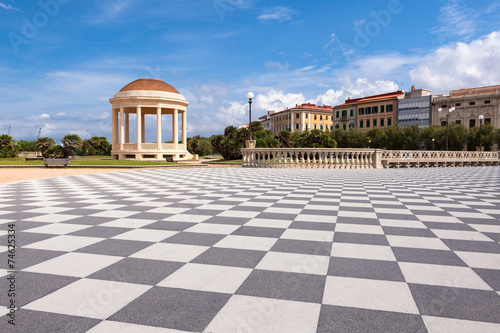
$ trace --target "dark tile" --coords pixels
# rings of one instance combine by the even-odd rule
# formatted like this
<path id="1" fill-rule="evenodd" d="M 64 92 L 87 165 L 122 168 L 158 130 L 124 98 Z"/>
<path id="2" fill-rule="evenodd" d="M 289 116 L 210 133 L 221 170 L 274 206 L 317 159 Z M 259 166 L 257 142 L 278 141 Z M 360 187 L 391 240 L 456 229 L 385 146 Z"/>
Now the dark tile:
<path id="1" fill-rule="evenodd" d="M 214 217 L 207 219 L 209 220 L 204 221 L 204 223 L 222 224 L 237 225 L 243 225 L 248 222 L 251 218 L 244 218 L 230 217 L 218 216 L 214 216 Z"/>
<path id="2" fill-rule="evenodd" d="M 17 248 L 31 244 L 40 241 L 58 236 L 58 235 L 47 234 L 43 234 L 27 232 L 16 232 L 15 243 L 16 248 Z M 0 244 L 6 246 L 8 241 L 8 235 L 5 235 L 0 237 Z M 3 229 L 7 231 L 7 228 Z"/>
<path id="3" fill-rule="evenodd" d="M 414 215 L 403 214 L 387 213 L 378 213 L 376 214 L 378 218 L 379 219 L 387 219 L 405 221 L 419 221 L 417 217 Z"/>
<path id="4" fill-rule="evenodd" d="M 421 222 L 425 225 L 430 229 L 440 229 L 451 230 L 472 231 L 477 231 L 465 223 L 453 223 L 433 222 Z"/>
<path id="5" fill-rule="evenodd" d="M 65 221 L 63 222 L 66 224 L 71 224 L 90 225 L 94 225 L 94 226 L 102 224 L 116 220 L 116 218 L 101 217 L 87 216 L 82 216 L 84 217 L 79 217 L 71 220 Z"/>
<path id="6" fill-rule="evenodd" d="M 299 240 L 279 239 L 271 249 L 271 251 L 275 252 L 294 253 L 303 254 L 318 255 L 329 256 L 331 252 L 331 243 L 327 242 L 320 242 Z"/>
<path id="7" fill-rule="evenodd" d="M 414 248 L 392 247 L 393 252 L 398 262 L 408 262 L 421 263 L 442 265 L 461 266 L 468 266 L 452 251 L 444 250 L 424 249 Z"/>
<path id="8" fill-rule="evenodd" d="M 42 214 L 36 213 L 27 213 L 23 211 L 19 212 L 15 212 L 1 215 L 2 219 L 8 220 L 12 220 L 19 221 L 31 218 L 40 216 Z"/>
<path id="9" fill-rule="evenodd" d="M 491 233 L 483 232 L 483 234 L 495 241 L 498 242 L 500 242 L 500 233 Z"/>
<path id="10" fill-rule="evenodd" d="M 265 255 L 267 253 L 264 251 L 246 250 L 239 249 L 219 248 L 210 248 L 197 257 L 192 262 L 196 263 L 216 265 L 240 267 L 249 268 L 255 268 L 256 266 Z"/>
<path id="11" fill-rule="evenodd" d="M 328 223 L 308 222 L 301 222 L 295 221 L 288 227 L 291 229 L 297 229 L 312 230 L 333 231 L 335 230 L 335 223 Z"/>
<path id="12" fill-rule="evenodd" d="M 498 225 L 498 219 L 484 219 L 470 218 L 458 217 L 459 220 L 467 224 L 472 224 L 491 225 Z"/>
<path id="13" fill-rule="evenodd" d="M 397 262 L 373 260 L 345 258 L 331 257 L 328 270 L 328 275 L 337 276 L 358 278 L 393 281 L 405 281 L 401 271 Z"/>
<path id="14" fill-rule="evenodd" d="M 67 211 L 62 212 L 61 214 L 70 215 L 76 215 L 75 218 L 78 216 L 87 216 L 98 213 L 102 212 L 104 210 L 93 209 L 77 208 L 79 209 L 75 209 Z"/>
<path id="15" fill-rule="evenodd" d="M 31 221 L 18 221 L 16 222 L 10 223 L 8 224 L 13 224 L 15 225 L 14 229 L 17 231 L 23 231 L 35 228 L 40 227 L 51 224 L 53 223 L 29 222 Z M 0 219 L 1 217 L 3 220 L 3 215 L 0 215 Z"/>
<path id="16" fill-rule="evenodd" d="M 337 219 L 337 223 L 357 224 L 364 225 L 380 225 L 378 219 L 374 218 L 362 218 L 356 217 L 356 213 L 353 213 L 352 216 L 347 216 L 349 217 L 343 216 L 338 216 Z"/>
<path id="17" fill-rule="evenodd" d="M 153 244 L 149 242 L 127 240 L 115 239 L 106 239 L 94 244 L 85 247 L 77 250 L 74 252 L 97 254 L 105 255 L 126 257 L 131 255 Z"/>
<path id="18" fill-rule="evenodd" d="M 343 206 L 341 205 L 339 209 L 339 211 L 348 212 L 354 216 L 356 216 L 356 213 L 359 212 L 369 212 L 373 213 L 375 212 L 373 208 L 371 207 L 359 207 Z"/>
<path id="19" fill-rule="evenodd" d="M 399 235 L 404 236 L 425 237 L 436 238 L 436 236 L 428 229 L 416 228 L 394 227 L 383 226 L 384 233 L 387 235 Z"/>
<path id="20" fill-rule="evenodd" d="M 44 250 L 24 248 L 16 248 L 14 259 L 15 263 L 15 269 L 18 270 L 24 269 L 53 258 L 57 257 L 66 253 L 66 252 Z M 7 253 L 5 253 L 5 260 L 0 261 L 0 269 L 8 269 Z"/>
<path id="21" fill-rule="evenodd" d="M 233 232 L 232 235 L 254 236 L 259 237 L 264 237 L 279 238 L 283 233 L 286 229 L 276 228 L 260 227 L 246 226 L 242 226 Z"/>
<path id="22" fill-rule="evenodd" d="M 420 314 L 425 315 L 461 319 L 475 321 L 480 321 L 496 323 L 500 323 L 500 298 L 496 292 L 490 291 L 456 288 L 426 285 L 416 284 L 409 284 L 410 289 L 419 310 Z"/>
<path id="23" fill-rule="evenodd" d="M 24 271 L 21 271 L 15 274 L 16 288 L 15 298 L 16 300 L 16 306 L 20 307 L 32 302 L 72 283 L 79 279 L 78 278 L 72 277 L 53 275 L 28 272 Z M 10 283 L 8 279 L 9 275 L 2 277 L 0 284 L 6 295 Z M 6 300 L 5 296 L 2 300 Z"/>
<path id="24" fill-rule="evenodd" d="M 68 234 L 69 235 L 76 236 L 93 237 L 106 238 L 110 238 L 123 233 L 124 233 L 131 230 L 127 228 L 107 227 L 96 226 L 92 227 L 81 230 Z"/>
<path id="25" fill-rule="evenodd" d="M 451 250 L 456 251 L 468 251 L 472 252 L 495 253 L 500 253 L 500 244 L 496 242 L 492 241 L 491 242 L 485 241 L 473 241 L 465 240 L 445 239 L 441 239 Z"/>
<path id="26" fill-rule="evenodd" d="M 324 289 L 326 276 L 315 275 L 261 270 L 254 270 L 240 287 L 236 293 L 240 295 L 246 295 L 259 297 L 281 299 L 306 302 L 321 303 Z"/>
<path id="27" fill-rule="evenodd" d="M 388 333 L 426 333 L 427 330 L 423 321 L 419 315 L 355 308 L 326 305 L 322 305 L 319 319 L 317 333 L 331 333 L 336 332 L 341 333 L 345 332 L 354 333 L 377 333 L 381 332 Z"/>
<path id="28" fill-rule="evenodd" d="M 293 214 L 275 213 L 262 213 L 258 215 L 254 218 L 265 219 L 274 219 L 285 220 L 289 220 L 293 221 L 299 215 L 297 214 Z"/>
<path id="29" fill-rule="evenodd" d="M 184 244 L 206 246 L 212 246 L 218 242 L 226 236 L 226 235 L 198 233 L 185 232 L 181 232 L 174 235 L 162 241 L 164 243 L 169 243 Z"/>
<path id="30" fill-rule="evenodd" d="M 500 291 L 500 270 L 486 269 L 473 268 L 474 271 L 491 287 L 496 291 Z"/>
<path id="31" fill-rule="evenodd" d="M 87 278 L 115 281 L 149 285 L 155 285 L 177 270 L 184 265 L 184 263 L 164 261 L 132 258 L 126 258 L 95 273 Z"/>
<path id="32" fill-rule="evenodd" d="M 364 234 L 353 233 L 341 232 L 335 232 L 333 243 L 350 243 L 359 244 L 380 245 L 384 245 L 388 246 L 389 244 L 385 236 L 384 235 Z"/>
<path id="33" fill-rule="evenodd" d="M 132 218 L 137 219 L 149 220 L 152 222 L 156 222 L 173 215 L 173 214 L 158 213 L 146 212 L 140 212 L 132 216 L 134 217 Z"/>
<path id="34" fill-rule="evenodd" d="M 101 322 L 102 320 L 51 313 L 22 309 L 18 309 L 16 313 L 16 324 L 15 329 L 11 332 L 26 332 L 49 333 L 55 332 L 62 333 L 84 333 Z"/>
<path id="35" fill-rule="evenodd" d="M 131 323 L 142 325 L 160 327 L 193 332 L 199 332 L 203 331 L 229 299 L 231 295 L 225 294 L 157 287 L 154 287 L 118 312 L 110 317 L 109 320 Z"/>
<path id="36" fill-rule="evenodd" d="M 257 212 L 261 212 L 267 208 L 267 207 L 249 206 L 244 205 L 240 205 L 238 206 L 234 206 L 236 207 L 229 209 L 232 210 L 242 211 Z"/>
<path id="37" fill-rule="evenodd" d="M 158 221 L 140 228 L 143 229 L 148 229 L 163 230 L 178 231 L 182 231 L 191 227 L 197 224 L 197 223 L 176 222 L 168 221 Z"/>

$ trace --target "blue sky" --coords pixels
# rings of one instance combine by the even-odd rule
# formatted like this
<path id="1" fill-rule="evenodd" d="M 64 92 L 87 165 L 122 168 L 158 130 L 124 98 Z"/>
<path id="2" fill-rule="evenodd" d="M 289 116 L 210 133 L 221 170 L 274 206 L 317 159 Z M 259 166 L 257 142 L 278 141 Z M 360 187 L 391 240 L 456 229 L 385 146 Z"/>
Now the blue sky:
<path id="1" fill-rule="evenodd" d="M 111 137 L 111 120 L 109 99 L 126 84 L 138 78 L 156 78 L 171 83 L 190 103 L 188 110 L 188 136 L 220 134 L 226 125 L 241 125 L 248 120 L 246 92 L 253 91 L 256 95 L 252 111 L 254 119 L 270 110 L 278 110 L 304 102 L 333 105 L 342 103 L 346 97 L 357 97 L 400 89 L 408 90 L 413 83 L 419 88 L 432 89 L 434 93 L 447 93 L 450 89 L 500 84 L 500 2 L 487 0 L 469 1 L 462 0 L 302 1 L 215 0 L 118 0 L 98 1 L 54 0 L 28 1 L 0 0 L 0 133 L 6 133 L 11 125 L 11 135 L 16 139 L 34 139 L 41 127 L 42 135 L 59 139 L 67 133 L 77 133 L 83 138 L 95 135 Z M 155 141 L 153 132 L 148 141 Z M 155 126 L 152 119 L 147 126 Z M 171 134 L 165 129 L 165 138 Z"/>

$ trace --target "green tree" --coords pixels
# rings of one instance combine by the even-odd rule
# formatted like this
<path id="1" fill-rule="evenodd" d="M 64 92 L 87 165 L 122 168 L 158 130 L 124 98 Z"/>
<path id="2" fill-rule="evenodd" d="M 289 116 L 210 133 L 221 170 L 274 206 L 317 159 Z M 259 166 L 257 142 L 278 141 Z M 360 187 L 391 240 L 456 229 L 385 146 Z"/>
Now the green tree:
<path id="1" fill-rule="evenodd" d="M 36 147 L 35 141 L 23 140 L 19 140 L 21 141 L 15 141 L 16 148 L 18 151 L 35 152 L 39 150 Z"/>
<path id="2" fill-rule="evenodd" d="M 111 146 L 106 137 L 102 137 L 94 136 L 87 140 L 84 140 L 82 144 L 80 149 L 78 150 L 81 155 L 91 156 L 92 155 L 111 155 Z"/>
<path id="3" fill-rule="evenodd" d="M 17 152 L 15 144 L 13 139 L 10 135 L 4 134 L 0 136 L 0 157 L 3 158 L 10 158 L 15 157 L 17 156 Z"/>
<path id="4" fill-rule="evenodd" d="M 49 137 L 40 137 L 42 138 L 38 138 L 35 143 L 37 149 L 43 153 L 41 154 L 45 157 L 47 157 L 46 154 L 48 148 L 56 144 L 56 141 L 53 139 Z"/>
<path id="5" fill-rule="evenodd" d="M 321 131 L 317 129 L 312 129 L 314 130 L 303 132 L 301 133 L 299 139 L 297 146 L 299 148 L 337 148 L 337 143 L 328 133 Z"/>
<path id="6" fill-rule="evenodd" d="M 286 130 L 281 130 L 275 137 L 279 143 L 280 147 L 283 148 L 292 148 L 294 147 L 294 143 L 292 141 L 292 134 L 290 131 Z"/>
<path id="7" fill-rule="evenodd" d="M 385 131 L 387 138 L 387 149 L 390 150 L 400 150 L 404 149 L 405 143 L 405 139 L 401 131 L 401 128 L 397 125 L 393 125 L 388 127 L 387 127 Z"/>
<path id="8" fill-rule="evenodd" d="M 357 130 L 353 128 L 348 129 L 350 130 L 345 131 L 344 135 L 344 139 L 342 148 L 367 148 L 368 144 L 368 141 L 365 133 L 361 131 Z"/>
<path id="9" fill-rule="evenodd" d="M 421 149 L 422 146 L 421 133 L 420 127 L 417 125 L 407 125 L 400 127 L 400 129 L 401 137 L 403 141 L 403 149 L 408 150 L 417 150 Z"/>
<path id="10" fill-rule="evenodd" d="M 194 149 L 194 153 L 200 155 L 198 156 L 203 156 L 210 155 L 213 153 L 213 149 L 211 144 L 209 140 L 205 138 L 199 140 L 195 150 Z"/>
<path id="11" fill-rule="evenodd" d="M 66 134 L 61 140 L 62 145 L 64 153 L 64 155 L 69 156 L 75 156 L 76 152 L 82 147 L 83 142 L 81 138 L 76 134 Z"/>
<path id="12" fill-rule="evenodd" d="M 495 141 L 495 134 L 496 136 L 495 130 L 491 123 L 481 125 L 481 143 L 485 151 L 491 151 L 493 145 Z M 479 137 L 480 127 L 473 127 L 468 130 L 467 151 L 475 151 L 479 144 Z"/>
<path id="13" fill-rule="evenodd" d="M 48 147 L 45 153 L 44 157 L 49 158 L 58 158 L 67 157 L 67 154 L 65 154 L 63 147 L 59 145 L 53 145 L 49 147 Z"/>
<path id="14" fill-rule="evenodd" d="M 365 140 L 368 141 L 370 149 L 371 148 L 385 148 L 387 145 L 387 136 L 385 130 L 379 127 L 375 127 L 366 132 L 366 136 Z"/>
<path id="15" fill-rule="evenodd" d="M 453 123 L 449 125 L 448 140 L 448 146 L 450 151 L 459 151 L 463 150 L 466 145 L 467 141 L 468 133 L 466 127 L 460 124 Z"/>
<path id="16" fill-rule="evenodd" d="M 434 150 L 445 150 L 445 127 L 441 126 L 433 125 L 429 126 L 421 129 L 421 139 L 426 150 L 433 150 L 433 138 L 434 140 Z"/>

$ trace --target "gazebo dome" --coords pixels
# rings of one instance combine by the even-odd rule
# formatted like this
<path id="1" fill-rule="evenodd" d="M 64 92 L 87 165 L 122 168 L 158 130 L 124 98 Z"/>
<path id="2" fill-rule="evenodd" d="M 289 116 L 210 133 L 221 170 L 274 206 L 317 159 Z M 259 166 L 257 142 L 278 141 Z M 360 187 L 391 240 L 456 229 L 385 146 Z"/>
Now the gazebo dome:
<path id="1" fill-rule="evenodd" d="M 179 94 L 177 90 L 169 84 L 161 80 L 153 79 L 138 79 L 128 84 L 120 90 L 120 92 L 131 91 L 157 91 L 174 93 Z"/>

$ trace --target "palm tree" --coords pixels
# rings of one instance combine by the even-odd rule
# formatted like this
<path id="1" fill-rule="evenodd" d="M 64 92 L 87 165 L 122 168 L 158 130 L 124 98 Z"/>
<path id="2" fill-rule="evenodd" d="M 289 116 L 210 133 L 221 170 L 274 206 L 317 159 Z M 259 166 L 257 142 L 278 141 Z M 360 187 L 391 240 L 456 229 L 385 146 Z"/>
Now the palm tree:
<path id="1" fill-rule="evenodd" d="M 81 148 L 83 143 L 81 138 L 76 134 L 66 134 L 61 140 L 61 141 L 65 155 L 71 156 L 75 155 L 77 150 Z"/>
<path id="2" fill-rule="evenodd" d="M 36 148 L 41 151 L 43 156 L 46 157 L 46 153 L 47 149 L 51 146 L 56 145 L 56 141 L 53 139 L 49 137 L 40 137 L 42 138 L 38 138 L 35 143 Z"/>

